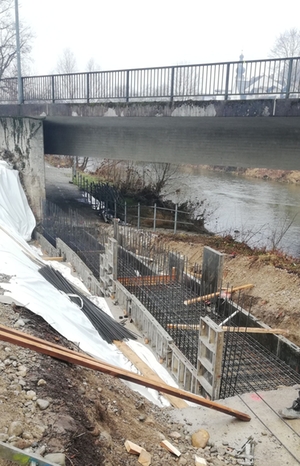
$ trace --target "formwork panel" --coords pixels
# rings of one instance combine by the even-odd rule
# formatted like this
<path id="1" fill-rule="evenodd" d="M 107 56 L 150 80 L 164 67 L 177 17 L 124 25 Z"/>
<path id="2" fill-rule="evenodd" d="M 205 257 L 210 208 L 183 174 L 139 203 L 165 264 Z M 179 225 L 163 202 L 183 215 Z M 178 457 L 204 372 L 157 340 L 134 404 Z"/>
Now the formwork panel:
<path id="1" fill-rule="evenodd" d="M 224 336 L 223 330 L 214 322 L 208 317 L 200 318 L 199 346 L 198 351 L 198 358 L 197 371 L 199 379 L 204 391 L 202 395 L 208 395 L 213 400 L 218 399 L 219 397 L 222 372 L 222 360 Z"/>

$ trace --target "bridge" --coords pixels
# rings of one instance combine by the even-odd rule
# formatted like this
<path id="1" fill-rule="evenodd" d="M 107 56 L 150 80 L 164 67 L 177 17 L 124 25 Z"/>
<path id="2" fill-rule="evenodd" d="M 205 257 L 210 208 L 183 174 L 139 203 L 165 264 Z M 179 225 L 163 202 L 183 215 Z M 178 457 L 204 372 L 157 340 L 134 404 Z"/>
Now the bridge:
<path id="1" fill-rule="evenodd" d="M 240 61 L 223 63 L 173 66 L 167 67 L 23 77 L 20 90 L 16 78 L 0 80 L 0 137 L 1 147 L 13 153 L 19 161 L 35 152 L 34 160 L 28 164 L 38 167 L 39 177 L 35 177 L 35 184 L 40 179 L 43 168 L 38 161 L 45 153 L 52 154 L 154 162 L 162 162 L 269 168 L 289 170 L 300 170 L 300 57 L 247 61 L 241 56 Z M 28 183 L 28 190 L 34 190 L 32 179 Z"/>

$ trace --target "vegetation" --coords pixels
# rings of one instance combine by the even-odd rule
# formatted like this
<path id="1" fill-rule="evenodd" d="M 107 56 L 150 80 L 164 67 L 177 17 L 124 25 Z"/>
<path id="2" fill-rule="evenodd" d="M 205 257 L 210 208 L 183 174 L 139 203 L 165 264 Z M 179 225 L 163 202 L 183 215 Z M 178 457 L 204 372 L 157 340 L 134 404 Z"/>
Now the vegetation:
<path id="1" fill-rule="evenodd" d="M 270 52 L 270 56 L 273 58 L 282 58 L 295 57 L 300 55 L 300 30 L 296 28 L 292 28 L 285 31 L 278 36 Z"/>
<path id="2" fill-rule="evenodd" d="M 0 79 L 15 77 L 17 74 L 17 60 L 16 39 L 14 10 L 14 0 L 1 0 L 0 5 L 0 52 Z M 22 61 L 23 74 L 28 65 L 30 50 L 31 52 L 31 42 L 33 38 L 33 35 L 30 28 L 20 23 L 19 33 L 20 41 L 20 49 Z"/>

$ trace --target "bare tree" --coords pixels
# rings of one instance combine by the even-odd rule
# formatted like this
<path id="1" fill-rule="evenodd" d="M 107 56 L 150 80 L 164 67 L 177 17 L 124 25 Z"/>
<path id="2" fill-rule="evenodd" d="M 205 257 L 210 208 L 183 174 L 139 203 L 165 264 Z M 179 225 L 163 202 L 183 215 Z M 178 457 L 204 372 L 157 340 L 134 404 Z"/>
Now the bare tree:
<path id="1" fill-rule="evenodd" d="M 73 52 L 69 47 L 63 50 L 63 54 L 59 57 L 56 68 L 57 73 L 64 75 L 60 79 L 60 85 L 58 93 L 59 93 L 58 98 L 63 101 L 70 100 L 75 100 L 77 95 L 79 91 L 79 83 L 76 75 L 72 75 L 77 71 L 77 65 L 75 56 Z"/>
<path id="2" fill-rule="evenodd" d="M 170 163 L 150 163 L 147 170 L 146 175 L 148 179 L 149 186 L 151 186 L 153 190 L 157 197 L 161 196 L 162 192 L 166 187 L 169 183 L 173 182 L 178 175 L 179 165 L 175 165 Z"/>
<path id="3" fill-rule="evenodd" d="M 101 71 L 101 68 L 99 64 L 95 62 L 94 58 L 90 58 L 87 63 L 86 67 L 86 71 L 89 72 L 97 71 Z"/>
<path id="4" fill-rule="evenodd" d="M 274 44 L 270 52 L 270 56 L 273 58 L 283 58 L 299 56 L 300 54 L 300 30 L 296 28 L 292 28 L 287 30 L 279 35 L 276 39 Z"/>
<path id="5" fill-rule="evenodd" d="M 279 80 L 282 84 L 282 89 L 289 92 L 289 96 L 294 93 L 297 97 L 300 87 L 300 59 L 295 59 L 289 60 L 275 62 L 274 74 L 277 74 Z M 287 58 L 300 56 L 300 30 L 296 28 L 292 28 L 287 30 L 278 36 L 270 53 L 271 58 Z"/>
<path id="6" fill-rule="evenodd" d="M 62 56 L 58 59 L 57 68 L 57 72 L 61 74 L 64 74 L 73 73 L 77 71 L 77 65 L 75 56 L 73 52 L 70 48 L 67 48 L 63 50 L 63 52 Z"/>
<path id="7" fill-rule="evenodd" d="M 17 56 L 16 43 L 15 17 L 14 0 L 1 0 L 0 3 L 0 79 L 11 77 L 16 75 L 16 60 Z M 20 48 L 23 64 L 25 67 L 26 60 L 31 50 L 31 45 L 30 43 L 33 38 L 33 35 L 29 27 L 25 27 L 21 22 L 19 34 L 20 36 Z"/>

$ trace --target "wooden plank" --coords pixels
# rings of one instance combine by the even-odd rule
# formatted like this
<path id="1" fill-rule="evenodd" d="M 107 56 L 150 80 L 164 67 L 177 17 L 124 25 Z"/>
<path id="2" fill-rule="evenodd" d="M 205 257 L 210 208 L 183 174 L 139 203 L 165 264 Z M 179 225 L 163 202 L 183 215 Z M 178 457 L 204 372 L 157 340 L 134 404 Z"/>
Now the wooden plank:
<path id="1" fill-rule="evenodd" d="M 220 291 L 222 292 L 217 292 L 201 296 L 187 300 L 184 301 L 184 305 L 187 305 L 202 301 L 205 301 L 212 298 L 216 297 L 220 295 L 220 293 L 224 292 L 224 290 Z M 249 289 L 255 286 L 252 284 L 245 284 L 247 285 L 243 285 L 236 287 L 228 289 L 229 294 L 230 293 L 234 293 L 236 291 L 240 291 L 244 289 Z"/>
<path id="2" fill-rule="evenodd" d="M 19 346 L 25 347 L 43 354 L 46 354 L 55 358 L 98 371 L 141 385 L 184 399 L 229 415 L 246 422 L 250 421 L 251 417 L 247 414 L 233 409 L 210 400 L 205 399 L 192 393 L 176 388 L 170 386 L 164 383 L 154 382 L 152 380 L 131 372 L 109 364 L 105 364 L 95 359 L 88 358 L 77 352 L 67 351 L 62 347 L 54 348 L 46 342 L 42 343 L 34 341 L 32 338 L 28 339 L 26 334 L 23 334 L 23 337 L 14 335 L 4 330 L 0 330 L 0 340 L 6 341 Z"/>
<path id="3" fill-rule="evenodd" d="M 200 325 L 198 324 L 193 325 L 185 324 L 167 324 L 167 328 L 171 329 L 175 329 L 192 330 L 198 330 L 200 329 Z"/>
<path id="4" fill-rule="evenodd" d="M 162 382 L 162 379 L 145 363 L 139 357 L 125 342 L 118 341 L 114 341 L 115 346 L 117 346 L 120 350 L 132 363 L 142 374 L 148 378 Z M 180 409 L 188 407 L 188 405 L 183 399 L 170 395 L 165 394 L 164 396 L 168 399 L 173 406 Z M 20 331 L 3 326 L 0 325 L 0 330 L 3 329 L 7 332 L 18 337 L 22 337 L 25 335 Z M 29 341 L 30 340 L 36 342 L 45 343 L 45 340 L 35 337 L 29 334 L 25 334 Z M 55 349 L 61 349 L 62 346 L 48 342 L 48 345 Z M 93 361 L 96 359 L 83 353 L 80 353 L 82 357 L 84 357 Z M 74 351 L 66 348 L 64 348 L 66 353 L 74 354 Z M 105 365 L 107 363 L 101 362 Z"/>
<path id="5" fill-rule="evenodd" d="M 142 450 L 139 456 L 138 461 L 142 466 L 150 466 L 151 464 L 152 459 L 151 455 L 148 451 L 144 450 Z"/>
<path id="6" fill-rule="evenodd" d="M 168 275 L 160 275 L 158 276 L 151 276 L 129 277 L 122 277 L 118 278 L 118 281 L 122 284 L 127 286 L 140 284 L 151 285 L 156 285 L 162 283 L 164 284 L 169 282 L 174 279 Z"/>
<path id="7" fill-rule="evenodd" d="M 34 463 L 38 466 L 58 466 L 53 463 L 46 460 L 32 453 L 29 454 L 24 452 L 24 451 L 15 447 L 10 444 L 0 442 L 0 457 L 2 458 L 23 466 L 29 466 Z"/>
<path id="8" fill-rule="evenodd" d="M 181 455 L 181 452 L 167 440 L 163 440 L 160 445 L 167 450 L 178 457 L 182 456 Z"/>
<path id="9" fill-rule="evenodd" d="M 142 374 L 144 376 L 148 378 L 159 382 L 163 382 L 161 378 L 128 346 L 125 342 L 117 341 L 112 342 L 117 346 L 120 350 L 132 363 Z M 180 409 L 188 407 L 188 404 L 183 400 L 174 396 L 165 394 L 165 398 L 167 398 L 173 406 Z"/>
<path id="10" fill-rule="evenodd" d="M 290 331 L 285 329 L 273 328 L 275 329 L 269 328 L 248 327 L 244 327 L 222 326 L 224 327 L 219 327 L 223 330 L 228 332 L 247 333 L 275 334 L 288 335 L 289 335 Z M 167 324 L 167 328 L 174 329 L 180 329 L 193 331 L 194 330 L 198 330 L 200 329 L 200 325 L 196 324 L 195 325 L 183 324 Z"/>
<path id="11" fill-rule="evenodd" d="M 42 256 L 41 259 L 47 261 L 55 261 L 64 262 L 65 260 L 65 258 L 60 256 L 55 257 L 49 256 Z"/>
<path id="12" fill-rule="evenodd" d="M 136 455 L 140 455 L 140 454 L 144 449 L 140 446 L 128 440 L 126 440 L 124 445 L 128 453 Z"/>
<path id="13" fill-rule="evenodd" d="M 270 334 L 274 334 L 289 335 L 290 331 L 285 329 L 273 328 L 268 328 L 248 327 L 237 327 L 223 326 L 222 328 L 223 330 L 228 332 L 243 333 L 255 333 Z"/>

